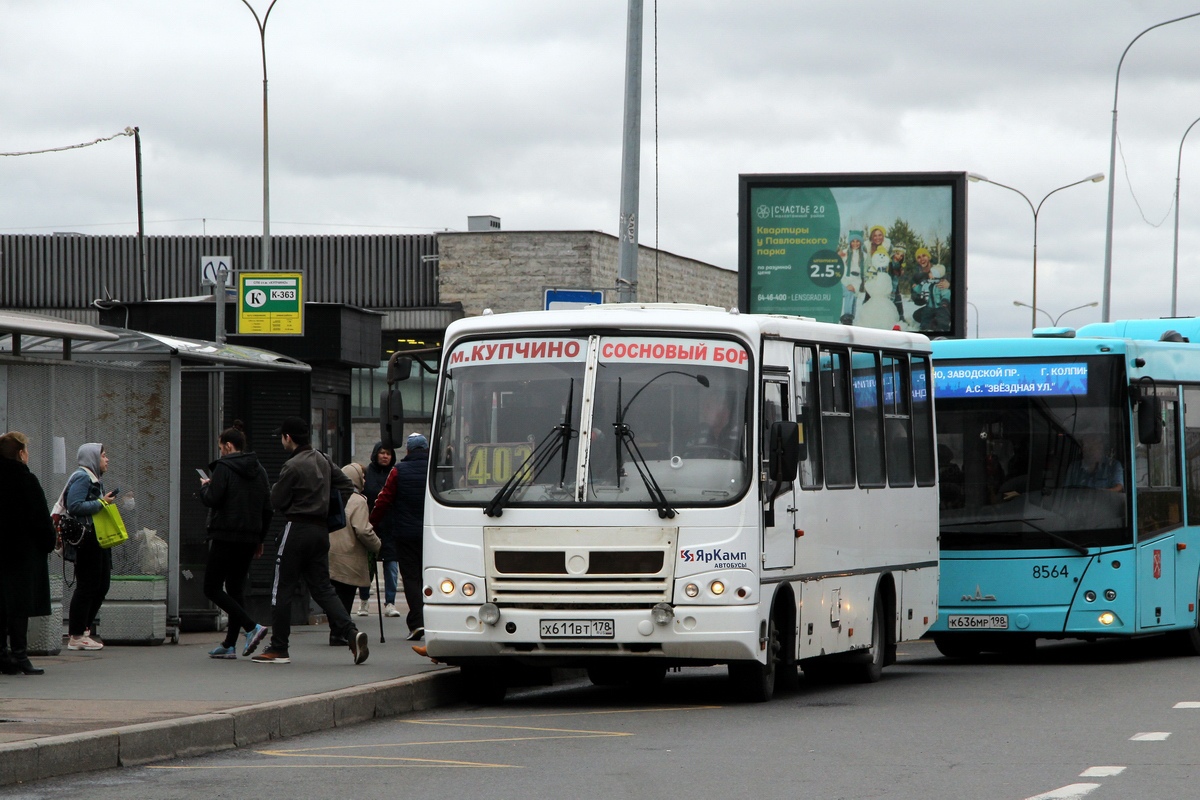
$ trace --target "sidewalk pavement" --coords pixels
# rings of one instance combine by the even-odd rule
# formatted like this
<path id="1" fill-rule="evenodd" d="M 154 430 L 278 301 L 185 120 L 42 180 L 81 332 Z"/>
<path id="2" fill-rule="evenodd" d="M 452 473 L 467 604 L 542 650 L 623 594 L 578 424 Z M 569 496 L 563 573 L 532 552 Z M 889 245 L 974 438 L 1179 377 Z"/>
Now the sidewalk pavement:
<path id="1" fill-rule="evenodd" d="M 206 654 L 224 638 L 222 632 L 182 633 L 180 643 L 155 646 L 108 646 L 97 652 L 63 650 L 59 656 L 32 658 L 46 673 L 40 676 L 0 675 L 0 786 L 69 774 L 203 754 L 448 704 L 459 699 L 457 670 L 439 666 L 413 652 L 402 620 L 384 619 L 386 643 L 380 644 L 378 619 L 353 618 L 370 639 L 370 654 L 366 663 L 356 666 L 347 647 L 329 647 L 327 625 L 292 627 L 289 664 L 261 664 L 239 657 L 236 661 L 212 659 Z"/>

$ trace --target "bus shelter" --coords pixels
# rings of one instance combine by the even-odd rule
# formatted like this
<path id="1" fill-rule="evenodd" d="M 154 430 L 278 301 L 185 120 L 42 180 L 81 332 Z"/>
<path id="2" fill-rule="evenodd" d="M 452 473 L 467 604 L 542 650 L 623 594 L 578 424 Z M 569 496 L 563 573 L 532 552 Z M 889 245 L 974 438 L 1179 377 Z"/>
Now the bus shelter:
<path id="1" fill-rule="evenodd" d="M 261 349 L 146 333 L 121 328 L 91 326 L 0 311 L 0 430 L 20 430 L 30 437 L 30 467 L 39 479 L 51 504 L 76 466 L 76 451 L 83 442 L 102 442 L 111 460 L 104 486 L 121 491 L 117 502 L 131 539 L 113 550 L 113 576 L 165 583 L 166 611 L 166 638 L 178 639 L 181 582 L 189 577 L 181 566 L 181 515 L 183 472 L 204 464 L 183 464 L 184 430 L 215 429 L 208 393 L 188 391 L 184 387 L 211 376 L 245 373 L 309 373 L 308 364 Z M 65 608 L 73 581 L 72 566 L 51 555 L 51 575 L 60 574 L 66 588 L 62 600 Z"/>

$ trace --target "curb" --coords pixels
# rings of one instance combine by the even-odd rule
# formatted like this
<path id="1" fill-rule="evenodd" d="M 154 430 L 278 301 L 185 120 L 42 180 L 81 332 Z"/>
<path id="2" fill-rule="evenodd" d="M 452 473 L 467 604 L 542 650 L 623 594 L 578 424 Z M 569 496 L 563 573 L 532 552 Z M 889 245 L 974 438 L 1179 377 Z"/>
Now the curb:
<path id="1" fill-rule="evenodd" d="M 458 670 L 442 670 L 308 696 L 275 701 L 176 719 L 0 744 L 0 787 L 97 770 L 136 766 L 162 760 L 197 756 L 408 713 L 450 704 L 460 699 Z"/>

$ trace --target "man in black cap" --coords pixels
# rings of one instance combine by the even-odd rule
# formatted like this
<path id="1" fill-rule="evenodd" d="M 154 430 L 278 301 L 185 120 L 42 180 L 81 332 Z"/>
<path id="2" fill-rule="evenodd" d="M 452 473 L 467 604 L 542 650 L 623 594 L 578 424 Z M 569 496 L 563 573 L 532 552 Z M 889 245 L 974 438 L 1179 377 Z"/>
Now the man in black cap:
<path id="1" fill-rule="evenodd" d="M 289 663 L 291 600 L 302 577 L 312 597 L 326 613 L 333 633 L 347 640 L 356 665 L 365 662 L 369 653 L 367 635 L 357 629 L 331 586 L 328 565 L 328 525 L 331 485 L 346 493 L 353 490 L 353 484 L 327 457 L 312 448 L 309 424 L 299 417 L 286 417 L 275 434 L 280 436 L 282 446 L 292 455 L 282 468 L 278 480 L 270 489 L 273 509 L 288 520 L 279 542 L 272 591 L 272 627 L 269 647 L 251 659 L 259 663 Z"/>

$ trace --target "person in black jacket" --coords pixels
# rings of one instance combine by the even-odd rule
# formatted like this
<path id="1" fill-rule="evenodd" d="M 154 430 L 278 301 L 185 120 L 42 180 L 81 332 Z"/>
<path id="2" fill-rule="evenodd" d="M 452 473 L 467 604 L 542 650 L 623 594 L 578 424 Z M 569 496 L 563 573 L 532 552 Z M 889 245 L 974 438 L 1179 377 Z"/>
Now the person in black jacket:
<path id="1" fill-rule="evenodd" d="M 37 478 L 28 468 L 28 438 L 20 432 L 9 432 L 0 437 L 0 508 L 4 509 L 4 524 L 0 528 L 0 547 L 5 555 L 0 561 L 0 667 L 5 674 L 40 675 L 44 669 L 34 667 L 27 653 L 27 626 L 29 616 L 48 616 L 51 612 L 50 585 L 46 556 L 55 548 L 56 535 L 42 488 Z"/>
<path id="2" fill-rule="evenodd" d="M 406 620 L 410 633 L 407 640 L 414 641 L 424 638 L 422 582 L 422 544 L 425 491 L 427 479 L 429 451 L 426 437 L 414 432 L 407 439 L 405 456 L 389 475 L 386 484 L 377 497 L 370 519 L 377 530 L 382 526 L 386 529 L 385 550 L 391 543 L 397 560 L 405 598 L 409 608 Z"/>
<path id="3" fill-rule="evenodd" d="M 227 613 L 229 622 L 223 643 L 209 652 L 210 657 L 218 659 L 236 659 L 238 633 L 246 632 L 242 655 L 250 656 L 269 631 L 266 627 L 255 622 L 243 606 L 243 590 L 251 560 L 262 554 L 264 541 L 272 516 L 268 475 L 254 452 L 245 452 L 246 440 L 240 421 L 236 421 L 218 437 L 221 457 L 209 464 L 210 478 L 201 480 L 199 499 L 209 508 L 207 528 L 210 541 L 203 588 L 205 597 Z"/>

